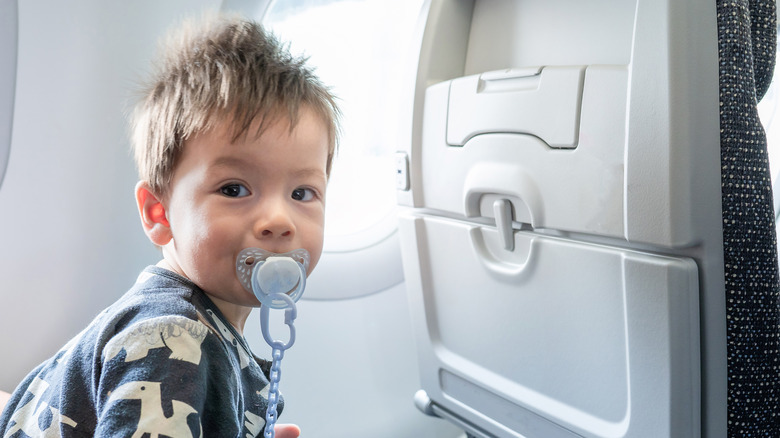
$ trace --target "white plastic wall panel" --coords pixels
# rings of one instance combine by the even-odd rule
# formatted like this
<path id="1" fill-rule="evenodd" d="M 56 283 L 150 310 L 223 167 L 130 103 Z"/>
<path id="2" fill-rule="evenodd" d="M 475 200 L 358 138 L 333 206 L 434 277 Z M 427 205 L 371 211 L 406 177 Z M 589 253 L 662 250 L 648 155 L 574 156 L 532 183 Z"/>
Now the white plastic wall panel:
<path id="1" fill-rule="evenodd" d="M 2 185 L 10 153 L 11 138 L 13 120 L 16 77 L 17 56 L 18 22 L 18 6 L 16 0 L 0 2 L 0 185 Z"/>

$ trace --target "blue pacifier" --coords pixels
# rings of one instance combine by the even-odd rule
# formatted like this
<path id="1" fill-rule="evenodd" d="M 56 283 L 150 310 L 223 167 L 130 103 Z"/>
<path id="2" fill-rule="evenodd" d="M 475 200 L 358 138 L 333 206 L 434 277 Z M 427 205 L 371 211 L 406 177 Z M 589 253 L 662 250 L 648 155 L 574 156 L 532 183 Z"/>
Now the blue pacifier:
<path id="1" fill-rule="evenodd" d="M 275 309 L 282 309 L 290 307 L 288 300 L 280 297 L 280 293 L 293 302 L 297 302 L 305 290 L 306 276 L 310 258 L 309 253 L 303 248 L 285 253 L 275 253 L 258 248 L 246 248 L 239 253 L 236 262 L 236 270 L 237 276 L 244 288 L 255 295 L 262 305 Z"/>
<path id="2" fill-rule="evenodd" d="M 296 336 L 294 321 L 297 316 L 297 309 L 295 303 L 301 296 L 305 287 L 306 275 L 310 260 L 309 253 L 304 249 L 297 249 L 293 251 L 279 254 L 256 248 L 246 248 L 239 253 L 236 262 L 236 275 L 245 289 L 253 293 L 262 304 L 260 311 L 261 328 L 264 339 L 272 349 L 272 364 L 268 374 L 269 378 L 268 403 L 266 411 L 264 438 L 275 438 L 274 426 L 277 418 L 277 405 L 279 401 L 279 383 L 281 371 L 281 362 L 285 351 L 294 344 Z M 289 338 L 287 342 L 272 339 L 269 328 L 270 320 L 269 313 L 271 309 L 284 309 L 285 314 L 284 323 L 289 327 Z"/>

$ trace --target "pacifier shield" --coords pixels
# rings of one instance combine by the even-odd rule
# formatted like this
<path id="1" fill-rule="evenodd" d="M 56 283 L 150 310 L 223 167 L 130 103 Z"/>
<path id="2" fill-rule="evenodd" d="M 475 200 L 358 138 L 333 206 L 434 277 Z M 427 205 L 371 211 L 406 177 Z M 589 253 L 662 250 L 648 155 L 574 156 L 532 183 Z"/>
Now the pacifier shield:
<path id="1" fill-rule="evenodd" d="M 289 307 L 288 301 L 277 297 L 273 295 L 284 294 L 288 296 L 295 302 L 299 299 L 305 289 L 306 275 L 309 262 L 309 254 L 304 248 L 285 253 L 275 253 L 258 248 L 246 248 L 239 253 L 236 262 L 236 273 L 239 280 L 246 290 L 253 293 L 262 304 L 271 308 L 280 309 Z"/>

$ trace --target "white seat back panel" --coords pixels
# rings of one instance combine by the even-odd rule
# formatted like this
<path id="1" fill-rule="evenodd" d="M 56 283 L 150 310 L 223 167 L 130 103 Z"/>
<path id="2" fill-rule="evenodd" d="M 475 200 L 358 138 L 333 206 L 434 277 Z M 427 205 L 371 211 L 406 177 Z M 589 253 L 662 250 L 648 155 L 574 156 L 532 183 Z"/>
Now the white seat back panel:
<path id="1" fill-rule="evenodd" d="M 408 287 L 420 301 L 412 303 L 413 310 L 428 315 L 417 320 L 420 346 L 423 387 L 445 409 L 480 417 L 474 424 L 494 423 L 496 436 L 522 436 L 529 428 L 556 423 L 581 436 L 667 436 L 672 424 L 688 423 L 685 436 L 695 436 L 699 426 L 691 413 L 698 409 L 698 286 L 696 265 L 691 259 L 666 257 L 516 231 L 513 251 L 505 251 L 496 227 L 442 218 L 409 215 L 401 218 L 402 235 L 411 236 L 404 244 L 417 246 L 419 258 L 416 266 L 405 269 L 427 273 L 420 282 L 408 280 Z M 514 417 L 518 411 L 533 413 L 522 421 Z M 469 275 L 453 275 L 453 266 Z M 468 408 L 480 405 L 480 413 Z"/>
<path id="2" fill-rule="evenodd" d="M 427 208 L 473 217 L 493 217 L 492 211 L 483 212 L 479 206 L 482 197 L 496 195 L 509 199 L 513 207 L 513 220 L 540 228 L 562 230 L 624 238 L 624 194 L 625 130 L 615 121 L 625 117 L 627 69 L 619 66 L 596 66 L 585 68 L 542 68 L 538 78 L 529 78 L 542 89 L 545 78 L 558 85 L 543 93 L 537 90 L 488 92 L 478 88 L 479 77 L 462 78 L 430 86 L 426 93 L 423 134 L 421 195 Z M 458 138 L 462 146 L 451 146 L 446 137 Z M 578 141 L 571 130 L 581 133 Z"/>
<path id="3" fill-rule="evenodd" d="M 418 345 L 422 392 L 415 400 L 424 413 L 442 415 L 478 438 L 633 437 L 721 437 L 726 431 L 726 353 L 718 108 L 718 91 L 715 5 L 705 0 L 594 0 L 429 0 L 424 7 L 410 140 L 399 152 L 399 204 L 403 206 L 399 227 L 406 281 Z"/>

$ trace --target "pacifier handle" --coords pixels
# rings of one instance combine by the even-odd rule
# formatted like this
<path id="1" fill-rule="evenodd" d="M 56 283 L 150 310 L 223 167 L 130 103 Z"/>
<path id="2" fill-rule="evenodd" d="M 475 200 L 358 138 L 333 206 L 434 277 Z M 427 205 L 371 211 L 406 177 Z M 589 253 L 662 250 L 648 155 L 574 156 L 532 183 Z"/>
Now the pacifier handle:
<path id="1" fill-rule="evenodd" d="M 285 310 L 285 314 L 284 323 L 289 327 L 289 340 L 285 343 L 279 340 L 275 340 L 271 337 L 269 325 L 270 325 L 270 307 L 265 305 L 260 308 L 261 329 L 263 337 L 268 345 L 272 348 L 276 350 L 284 351 L 290 348 L 294 344 L 296 337 L 296 333 L 294 325 L 294 321 L 297 316 L 297 308 L 291 297 L 285 294 L 274 294 L 273 299 L 278 299 L 286 302 L 288 306 Z"/>

